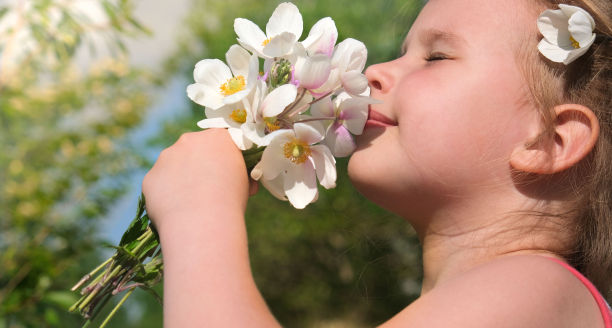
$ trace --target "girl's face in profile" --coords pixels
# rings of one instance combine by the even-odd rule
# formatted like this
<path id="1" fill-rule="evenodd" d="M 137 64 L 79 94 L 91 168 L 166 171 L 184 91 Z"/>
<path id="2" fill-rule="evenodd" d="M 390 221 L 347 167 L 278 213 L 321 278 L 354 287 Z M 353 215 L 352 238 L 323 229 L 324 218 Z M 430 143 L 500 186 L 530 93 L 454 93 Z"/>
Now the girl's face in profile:
<path id="1" fill-rule="evenodd" d="M 529 46 L 537 44 L 537 8 L 530 8 L 530 1 L 474 0 L 429 0 L 409 32 L 404 43 L 404 54 L 396 60 L 369 67 L 366 73 L 370 81 L 373 97 L 384 102 L 370 108 L 396 122 L 397 126 L 382 127 L 369 124 L 358 140 L 358 150 L 349 161 L 349 173 L 356 187 L 372 200 L 400 215 L 420 217 L 465 199 L 490 196 L 491 190 L 511 181 L 508 159 L 514 148 L 537 135 L 540 127 L 538 111 L 530 104 L 527 86 L 518 61 L 519 46 L 529 40 Z"/>

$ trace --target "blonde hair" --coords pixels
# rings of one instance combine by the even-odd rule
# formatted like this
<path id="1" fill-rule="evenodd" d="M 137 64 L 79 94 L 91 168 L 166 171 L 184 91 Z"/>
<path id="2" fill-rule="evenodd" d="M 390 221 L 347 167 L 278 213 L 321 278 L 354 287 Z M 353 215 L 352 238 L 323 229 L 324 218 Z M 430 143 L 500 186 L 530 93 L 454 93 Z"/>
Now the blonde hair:
<path id="1" fill-rule="evenodd" d="M 560 3 L 578 6 L 588 11 L 594 17 L 596 24 L 595 32 L 598 36 L 595 43 L 585 55 L 567 66 L 551 62 L 539 54 L 535 45 L 538 40 L 530 40 L 521 50 L 520 56 L 532 99 L 542 114 L 544 130 L 541 138 L 551 137 L 555 122 L 553 111 L 554 106 L 565 103 L 581 104 L 590 108 L 598 117 L 600 124 L 600 136 L 590 156 L 569 171 L 566 175 L 574 199 L 568 213 L 556 215 L 565 218 L 569 213 L 573 223 L 569 228 L 573 242 L 563 254 L 570 264 L 580 271 L 595 284 L 602 293 L 609 296 L 612 283 L 612 4 L 610 0 L 577 0 L 573 1 L 551 0 L 538 0 L 539 10 L 543 8 L 557 9 Z"/>

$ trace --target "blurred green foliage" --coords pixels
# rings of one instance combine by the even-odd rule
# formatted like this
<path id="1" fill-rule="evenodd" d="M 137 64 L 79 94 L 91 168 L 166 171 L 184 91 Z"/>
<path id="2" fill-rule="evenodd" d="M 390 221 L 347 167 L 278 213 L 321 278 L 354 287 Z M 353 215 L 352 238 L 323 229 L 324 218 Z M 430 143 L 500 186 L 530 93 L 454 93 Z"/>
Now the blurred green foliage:
<path id="1" fill-rule="evenodd" d="M 75 326 L 79 320 L 65 310 L 76 297 L 67 290 L 80 276 L 86 265 L 94 265 L 97 259 L 92 249 L 98 242 L 95 236 L 96 220 L 121 193 L 125 186 L 121 179 L 134 169 L 141 166 L 144 159 L 122 140 L 127 133 L 141 122 L 149 100 L 148 92 L 156 82 L 150 73 L 130 68 L 122 54 L 122 38 L 131 35 L 140 35 L 148 32 L 133 18 L 132 1 L 126 0 L 93 2 L 101 9 L 95 22 L 86 7 L 76 8 L 71 1 L 14 1 L 12 7 L 0 6 L 0 143 L 2 147 L 0 154 L 0 327 L 58 327 Z M 97 36 L 106 39 L 105 51 L 114 51 L 117 56 L 98 61 L 89 67 L 79 68 L 73 61 L 81 45 L 95 46 L 92 38 Z"/>
<path id="2" fill-rule="evenodd" d="M 98 264 L 101 257 L 95 230 L 97 221 L 126 187 L 125 177 L 135 168 L 146 168 L 151 163 L 125 139 L 129 131 L 140 124 L 150 101 L 150 89 L 178 74 L 191 84 L 194 64 L 202 58 L 221 58 L 235 41 L 233 22 L 236 17 L 248 18 L 264 29 L 269 16 L 280 1 L 218 0 L 193 0 L 182 31 L 176 38 L 176 53 L 166 61 L 163 72 L 148 72 L 130 67 L 123 56 L 123 38 L 149 32 L 134 17 L 133 0 L 98 0 L 107 24 L 96 24 L 70 8 L 71 1 L 32 0 L 10 9 L 0 6 L 0 23 L 7 22 L 10 16 L 18 18 L 9 30 L 0 28 L 0 140 L 3 150 L 0 154 L 0 327 L 77 327 L 83 321 L 65 311 L 77 297 L 67 291 L 80 277 Z M 413 232 L 403 220 L 380 209 L 366 200 L 352 188 L 346 174 L 346 159 L 338 161 L 338 188 L 329 191 L 321 190 L 319 201 L 301 212 L 275 199 L 262 189 L 250 202 L 247 219 L 252 266 L 256 281 L 274 314 L 287 327 L 366 327 L 380 323 L 399 311 L 418 295 L 420 276 L 418 244 Z M 349 1 L 295 0 L 304 18 L 304 38 L 315 21 L 329 15 L 336 21 L 340 40 L 350 37 L 363 41 L 369 49 L 369 64 L 396 58 L 404 36 L 422 4 L 422 0 Z M 161 327 L 161 307 L 151 296 L 137 291 L 108 326 L 115 327 Z M 191 103 L 190 115 L 164 124 L 162 133 L 150 143 L 163 148 L 173 143 L 182 132 L 199 130 L 194 123 L 203 118 L 203 108 Z M 85 69 L 75 67 L 75 51 L 93 42 L 95 35 L 101 35 L 116 56 Z M 28 41 L 29 47 L 20 47 L 19 31 L 32 30 Z"/>

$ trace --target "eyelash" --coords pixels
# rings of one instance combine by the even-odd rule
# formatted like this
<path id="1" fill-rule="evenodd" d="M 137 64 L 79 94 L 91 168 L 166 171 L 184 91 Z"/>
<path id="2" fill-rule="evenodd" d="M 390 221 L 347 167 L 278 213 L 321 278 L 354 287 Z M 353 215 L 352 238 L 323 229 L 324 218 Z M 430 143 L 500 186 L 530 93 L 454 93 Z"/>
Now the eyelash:
<path id="1" fill-rule="evenodd" d="M 428 56 L 424 59 L 428 62 L 430 62 L 442 60 L 449 59 L 445 54 L 439 53 L 431 53 L 427 55 Z"/>

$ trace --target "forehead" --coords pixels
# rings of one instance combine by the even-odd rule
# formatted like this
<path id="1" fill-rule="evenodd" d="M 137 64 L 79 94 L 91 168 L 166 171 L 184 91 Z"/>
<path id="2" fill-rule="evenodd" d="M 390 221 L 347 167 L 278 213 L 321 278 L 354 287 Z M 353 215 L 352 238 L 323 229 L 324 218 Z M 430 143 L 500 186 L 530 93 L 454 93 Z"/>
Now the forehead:
<path id="1" fill-rule="evenodd" d="M 406 42 L 411 42 L 415 38 L 428 40 L 433 38 L 451 42 L 459 42 L 464 41 L 468 43 L 478 40 L 495 44 L 499 43 L 508 45 L 512 40 L 517 40 L 522 36 L 530 34 L 536 31 L 536 21 L 537 15 L 531 8 L 530 0 L 429 0 L 413 25 L 407 37 Z"/>

